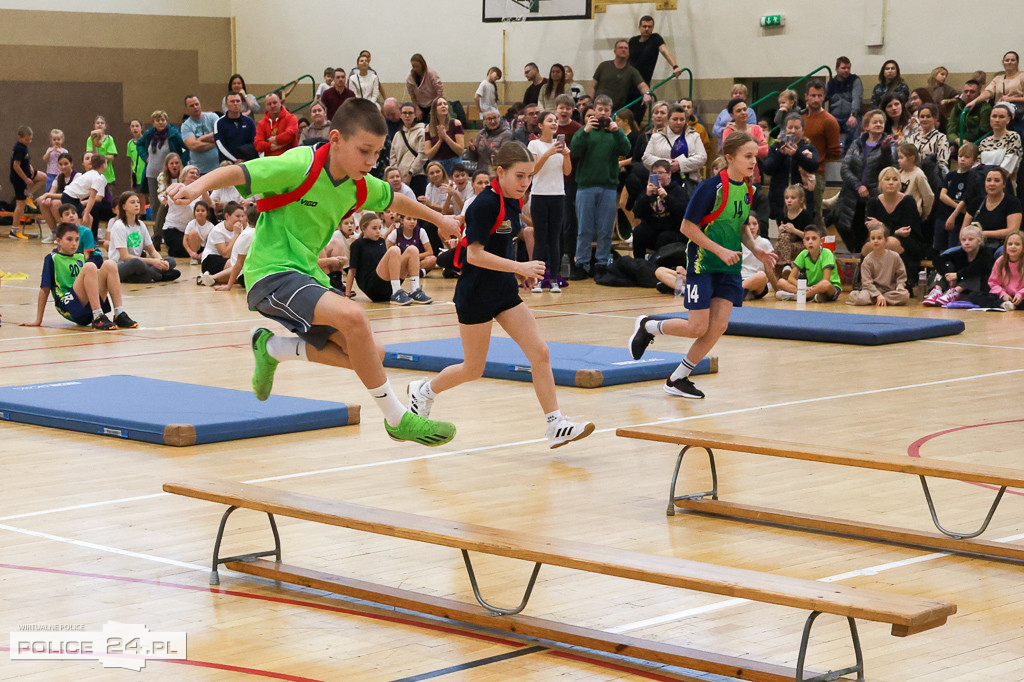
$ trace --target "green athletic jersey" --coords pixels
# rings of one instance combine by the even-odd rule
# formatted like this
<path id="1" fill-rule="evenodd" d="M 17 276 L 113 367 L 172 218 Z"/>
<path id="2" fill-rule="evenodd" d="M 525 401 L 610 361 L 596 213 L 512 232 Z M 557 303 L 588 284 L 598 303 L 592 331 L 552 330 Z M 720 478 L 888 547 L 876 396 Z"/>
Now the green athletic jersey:
<path id="1" fill-rule="evenodd" d="M 716 219 L 701 228 L 711 241 L 733 251 L 741 251 L 742 244 L 741 235 L 751 207 L 747 183 L 730 181 L 726 203 Z M 685 219 L 702 226 L 704 219 L 718 210 L 723 201 L 724 187 L 719 174 L 700 183 L 686 209 Z M 711 272 L 721 272 L 740 275 L 742 266 L 741 259 L 733 265 L 727 265 L 715 254 L 691 241 L 688 245 L 688 270 L 696 274 Z"/>
<path id="2" fill-rule="evenodd" d="M 823 280 L 825 267 L 831 267 L 830 282 L 837 287 L 841 287 L 841 281 L 836 264 L 835 256 L 831 250 L 822 247 L 817 260 L 813 261 L 806 249 L 800 252 L 794 261 L 795 265 L 805 271 L 808 286 L 813 286 Z"/>
<path id="3" fill-rule="evenodd" d="M 49 288 L 57 311 L 68 320 L 73 319 L 65 310 L 65 302 L 73 299 L 72 291 L 74 282 L 84 266 L 85 261 L 83 253 L 76 253 L 69 256 L 62 254 L 57 250 L 45 256 L 41 280 L 41 288 Z"/>
<path id="4" fill-rule="evenodd" d="M 318 256 L 330 239 L 346 213 L 354 207 L 356 200 L 356 185 L 350 178 L 334 181 L 326 163 L 316 181 L 305 195 L 291 203 L 276 209 L 260 213 L 252 243 L 243 267 L 247 289 L 266 276 L 277 272 L 296 271 L 311 276 L 327 288 L 330 281 L 317 264 Z M 285 194 L 299 187 L 307 177 L 312 164 L 314 152 L 312 147 L 302 146 L 275 157 L 264 157 L 245 162 L 242 166 L 247 183 L 237 187 L 241 195 L 247 197 L 257 194 L 267 197 Z M 367 194 L 363 209 L 380 212 L 388 208 L 393 198 L 391 186 L 378 178 L 366 175 Z"/>

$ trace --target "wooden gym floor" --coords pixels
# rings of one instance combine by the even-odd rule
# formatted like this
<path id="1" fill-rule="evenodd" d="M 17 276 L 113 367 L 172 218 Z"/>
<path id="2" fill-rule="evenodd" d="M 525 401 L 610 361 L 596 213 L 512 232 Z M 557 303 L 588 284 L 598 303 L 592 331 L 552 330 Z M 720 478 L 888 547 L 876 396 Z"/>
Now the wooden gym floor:
<path id="1" fill-rule="evenodd" d="M 889 308 L 882 314 L 963 318 L 968 330 L 959 336 L 875 348 L 727 337 L 717 345 L 721 373 L 696 379 L 708 399 L 693 402 L 666 396 L 657 382 L 593 390 L 560 388 L 562 410 L 595 421 L 599 430 L 587 440 L 551 452 L 543 441 L 542 417 L 529 384 L 484 379 L 441 396 L 433 413 L 458 423 L 458 437 L 449 447 L 430 449 L 389 441 L 376 408 L 352 373 L 296 362 L 280 366 L 274 393 L 362 404 L 360 426 L 176 449 L 11 423 L 0 425 L 4 491 L 0 520 L 0 632 L 34 624 L 80 624 L 97 631 L 109 620 L 146 625 L 152 631 L 187 631 L 189 662 L 150 661 L 141 672 L 102 668 L 97 661 L 12 661 L 0 653 L 0 679 L 375 680 L 714 679 L 570 649 L 547 648 L 506 636 L 224 573 L 220 589 L 208 587 L 208 563 L 221 507 L 160 493 L 163 481 L 201 477 L 235 479 L 384 508 L 954 602 L 960 610 L 945 626 L 904 640 L 889 636 L 887 626 L 860 623 L 868 680 L 1024 680 L 1024 567 L 695 516 L 664 516 L 674 448 L 615 438 L 615 427 L 667 421 L 699 429 L 905 454 L 913 447 L 928 456 L 1024 467 L 1021 400 L 1024 371 L 1024 315 L 925 309 L 915 300 L 909 308 Z M 260 318 L 246 309 L 242 289 L 222 294 L 192 283 L 199 267 L 186 265 L 176 284 L 127 286 L 126 307 L 141 329 L 103 333 L 70 327 L 49 306 L 41 330 L 16 326 L 33 317 L 43 245 L 2 240 L 0 271 L 28 273 L 28 281 L 5 280 L 0 291 L 0 385 L 27 384 L 121 373 L 246 390 L 252 367 L 246 332 Z M 525 613 L 720 652 L 793 665 L 806 613 L 546 567 Z M 931 530 L 920 487 L 911 477 L 722 452 L 718 457 L 722 491 L 726 499 Z M 294 564 L 463 600 L 474 600 L 457 551 L 288 520 L 280 521 L 285 559 Z M 676 301 L 653 291 L 574 284 L 559 296 L 524 294 L 547 340 L 610 345 L 625 343 L 637 313 L 675 311 Z M 458 336 L 450 282 L 434 274 L 424 284 L 437 303 L 426 307 L 366 306 L 374 328 L 383 343 Z M 968 484 L 940 480 L 932 483 L 943 523 L 959 529 L 978 525 L 994 493 Z M 517 603 L 530 568 L 508 559 L 477 558 L 484 593 L 498 604 Z M 813 634 L 808 664 L 819 670 L 851 663 L 844 622 L 822 617 Z M 264 516 L 238 511 L 230 522 L 226 551 L 251 551 L 269 544 Z M 1024 502 L 1019 491 L 1010 491 L 984 537 L 1020 541 L 1024 536 Z M 706 484 L 705 466 L 695 457 L 684 470 L 694 490 Z M 414 373 L 389 369 L 393 384 L 402 391 Z M 658 339 L 655 346 L 685 352 L 687 341 Z M 822 309 L 870 314 L 838 303 Z"/>

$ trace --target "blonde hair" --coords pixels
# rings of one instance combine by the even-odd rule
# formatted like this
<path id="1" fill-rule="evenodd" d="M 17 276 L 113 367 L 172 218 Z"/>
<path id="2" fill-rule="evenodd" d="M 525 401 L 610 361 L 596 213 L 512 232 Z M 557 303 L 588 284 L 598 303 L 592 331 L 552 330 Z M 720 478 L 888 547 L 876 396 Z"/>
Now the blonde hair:
<path id="1" fill-rule="evenodd" d="M 50 137 L 57 136 L 63 141 L 65 138 L 64 132 L 59 129 L 55 128 L 50 131 Z"/>
<path id="2" fill-rule="evenodd" d="M 782 99 L 784 98 L 790 101 L 795 103 L 798 99 L 798 95 L 794 90 L 790 89 L 786 89 L 779 93 L 778 99 Z"/>
<path id="3" fill-rule="evenodd" d="M 982 225 L 978 222 L 975 221 L 961 228 L 960 233 L 961 238 L 965 233 L 973 233 L 982 243 L 984 240 Z"/>
<path id="4" fill-rule="evenodd" d="M 737 91 L 741 91 L 743 96 L 745 99 L 748 95 L 748 90 L 747 86 L 741 83 L 734 83 L 731 88 L 730 93 Z"/>
<path id="5" fill-rule="evenodd" d="M 791 184 L 785 188 L 784 195 L 794 195 L 800 199 L 801 204 L 805 204 L 805 189 L 799 184 Z"/>
<path id="6" fill-rule="evenodd" d="M 945 67 L 940 65 L 936 67 L 932 70 L 930 75 L 927 81 L 927 83 L 930 88 L 934 88 L 938 86 L 936 78 L 937 74 L 941 72 L 945 72 L 948 78 L 949 70 Z"/>
<path id="7" fill-rule="evenodd" d="M 895 176 L 898 181 L 900 178 L 899 172 L 896 168 L 891 166 L 887 166 L 880 171 L 878 175 L 878 182 L 880 183 L 890 174 Z"/>
<path id="8" fill-rule="evenodd" d="M 161 110 L 154 110 L 151 115 L 151 120 L 155 122 L 160 119 L 168 119 L 167 111 Z"/>
<path id="9" fill-rule="evenodd" d="M 179 174 L 179 178 L 184 179 L 187 175 L 189 171 L 193 169 L 201 173 L 197 166 L 190 164 L 185 166 L 180 170 Z"/>

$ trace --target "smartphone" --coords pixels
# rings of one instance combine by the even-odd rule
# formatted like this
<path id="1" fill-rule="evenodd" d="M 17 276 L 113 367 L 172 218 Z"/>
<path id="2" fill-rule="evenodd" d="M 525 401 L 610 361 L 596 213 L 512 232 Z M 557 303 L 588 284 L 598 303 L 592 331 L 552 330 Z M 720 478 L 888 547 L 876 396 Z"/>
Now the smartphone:
<path id="1" fill-rule="evenodd" d="M 557 134 L 555 140 L 556 138 L 556 142 L 564 146 L 565 144 L 565 134 Z"/>
<path id="2" fill-rule="evenodd" d="M 649 177 L 649 183 L 657 187 L 660 185 L 659 174 L 655 173 L 651 173 Z"/>

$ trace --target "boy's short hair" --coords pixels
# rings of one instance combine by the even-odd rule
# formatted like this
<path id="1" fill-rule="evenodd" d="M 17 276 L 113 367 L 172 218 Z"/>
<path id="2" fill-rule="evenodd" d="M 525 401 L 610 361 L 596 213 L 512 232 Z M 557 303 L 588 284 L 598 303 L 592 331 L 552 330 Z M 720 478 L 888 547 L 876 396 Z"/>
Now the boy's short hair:
<path id="1" fill-rule="evenodd" d="M 331 76 L 333 77 L 335 71 L 335 67 L 334 67 L 329 66 L 324 69 L 323 75 L 326 76 Z"/>
<path id="2" fill-rule="evenodd" d="M 62 222 L 58 227 L 55 234 L 56 239 L 61 239 L 64 235 L 72 232 L 77 235 L 79 232 L 78 226 L 74 223 Z"/>
<path id="3" fill-rule="evenodd" d="M 387 130 L 385 119 L 375 104 L 370 100 L 358 98 L 349 98 L 339 107 L 332 120 L 331 130 L 337 130 L 345 140 L 360 131 L 365 131 L 377 136 L 386 136 Z"/>
<path id="4" fill-rule="evenodd" d="M 370 211 L 364 211 L 360 218 L 359 224 L 360 230 L 364 230 L 365 228 L 369 226 L 372 221 L 380 219 L 377 213 Z"/>
<path id="5" fill-rule="evenodd" d="M 452 168 L 451 174 L 454 175 L 457 171 L 468 175 L 469 173 L 468 169 L 461 163 L 456 163 Z"/>
<path id="6" fill-rule="evenodd" d="M 670 162 L 665 159 L 658 159 L 652 164 L 651 169 L 653 171 L 657 168 L 663 168 L 667 171 L 670 171 L 671 167 Z"/>
<path id="7" fill-rule="evenodd" d="M 566 105 L 571 108 L 575 106 L 575 103 L 571 95 L 564 93 L 557 96 L 554 101 L 555 108 L 560 105 Z"/>
<path id="8" fill-rule="evenodd" d="M 960 147 L 958 153 L 966 153 L 976 160 L 979 156 L 979 150 L 976 144 L 969 142 L 964 142 Z"/>
<path id="9" fill-rule="evenodd" d="M 68 203 L 64 203 L 59 206 L 58 212 L 58 216 L 61 217 L 69 210 L 74 211 L 77 215 L 78 209 L 74 204 Z"/>
<path id="10" fill-rule="evenodd" d="M 91 160 L 91 166 L 92 170 L 98 171 L 107 164 L 107 159 L 103 154 L 93 153 Z"/>
<path id="11" fill-rule="evenodd" d="M 26 125 L 18 126 L 17 135 L 19 138 L 33 136 L 33 131 L 31 127 Z"/>
<path id="12" fill-rule="evenodd" d="M 255 227 L 259 215 L 259 211 L 255 203 L 250 203 L 245 209 L 246 216 L 249 226 Z"/>
<path id="13" fill-rule="evenodd" d="M 818 226 L 814 224 L 810 224 L 803 229 L 805 236 L 808 232 L 812 232 L 820 237 L 819 238 L 823 236 L 823 229 Z"/>
<path id="14" fill-rule="evenodd" d="M 602 94 L 596 97 L 593 101 L 594 107 L 601 106 L 613 107 L 613 101 L 608 95 Z"/>
<path id="15" fill-rule="evenodd" d="M 230 201 L 225 205 L 224 210 L 224 215 L 227 216 L 233 214 L 236 210 L 242 209 L 242 205 L 235 201 Z"/>
<path id="16" fill-rule="evenodd" d="M 841 56 L 837 58 L 835 65 L 837 69 L 842 65 L 852 65 L 851 60 L 845 56 Z"/>

